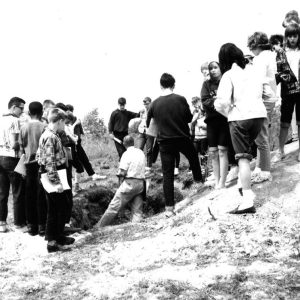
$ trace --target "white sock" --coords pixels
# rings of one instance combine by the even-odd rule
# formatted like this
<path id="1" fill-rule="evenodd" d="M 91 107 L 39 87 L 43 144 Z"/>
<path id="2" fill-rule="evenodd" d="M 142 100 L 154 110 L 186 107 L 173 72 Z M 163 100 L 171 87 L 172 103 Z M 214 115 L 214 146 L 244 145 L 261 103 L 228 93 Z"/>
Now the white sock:
<path id="1" fill-rule="evenodd" d="M 248 190 L 243 190 L 243 197 L 241 197 L 241 203 L 239 207 L 239 210 L 246 209 L 251 207 L 254 206 L 254 202 L 255 196 L 254 192 L 250 189 L 246 189 Z"/>
<path id="2" fill-rule="evenodd" d="M 257 167 L 256 166 L 253 172 L 253 173 L 258 174 L 256 173 L 261 173 L 261 168 Z"/>

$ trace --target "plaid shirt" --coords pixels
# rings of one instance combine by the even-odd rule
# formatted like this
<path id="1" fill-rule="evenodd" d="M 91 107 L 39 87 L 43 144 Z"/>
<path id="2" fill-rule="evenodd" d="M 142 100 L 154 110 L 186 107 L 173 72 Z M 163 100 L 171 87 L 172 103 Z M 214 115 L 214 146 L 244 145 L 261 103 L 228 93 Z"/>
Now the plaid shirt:
<path id="1" fill-rule="evenodd" d="M 298 93 L 300 93 L 300 86 L 298 81 L 296 75 L 298 76 L 300 74 L 294 74 L 289 64 L 287 59 L 286 52 L 282 49 L 279 50 L 275 52 L 277 52 L 276 58 L 277 66 L 277 70 L 276 79 L 277 83 L 281 82 L 282 87 L 281 88 L 281 95 L 288 95 Z M 300 71 L 300 61 L 299 63 L 299 73 Z"/>
<path id="2" fill-rule="evenodd" d="M 61 166 L 66 164 L 66 155 L 60 138 L 55 132 L 48 128 L 46 128 L 39 141 L 39 147 L 37 151 L 36 158 L 38 163 L 47 173 L 49 180 L 55 184 L 59 184 L 60 180 L 57 171 L 57 167 Z"/>

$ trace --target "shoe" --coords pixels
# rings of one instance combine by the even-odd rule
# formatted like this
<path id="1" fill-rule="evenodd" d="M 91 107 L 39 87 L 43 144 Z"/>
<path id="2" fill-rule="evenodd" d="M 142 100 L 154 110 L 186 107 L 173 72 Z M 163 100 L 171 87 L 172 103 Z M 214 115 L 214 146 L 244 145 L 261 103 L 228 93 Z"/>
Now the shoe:
<path id="1" fill-rule="evenodd" d="M 178 176 L 179 174 L 179 170 L 180 169 L 176 168 L 174 170 L 174 176 Z"/>
<path id="2" fill-rule="evenodd" d="M 74 243 L 75 241 L 75 239 L 71 237 L 67 237 L 66 236 L 62 237 L 63 238 L 57 240 L 56 242 L 60 245 L 64 246 L 65 245 L 70 245 Z"/>
<path id="3" fill-rule="evenodd" d="M 252 179 L 254 180 L 251 180 L 251 183 L 258 184 L 256 183 L 261 183 L 265 181 L 272 181 L 272 176 L 271 174 L 263 175 L 261 172 L 260 174 L 256 174 L 258 175 Z"/>
<path id="4" fill-rule="evenodd" d="M 7 230 L 7 225 L 5 221 L 1 221 L 0 224 L 0 233 L 5 233 Z"/>
<path id="5" fill-rule="evenodd" d="M 56 252 L 60 250 L 59 246 L 56 241 L 52 240 L 53 241 L 49 241 L 47 244 L 47 249 L 48 253 L 51 253 Z"/>
<path id="6" fill-rule="evenodd" d="M 286 155 L 285 154 L 285 153 L 278 151 L 277 152 L 273 158 L 271 160 L 272 163 L 276 163 L 284 159 Z"/>
<path id="7" fill-rule="evenodd" d="M 256 210 L 254 206 L 244 209 L 239 210 L 239 206 L 234 209 L 235 210 L 229 211 L 229 214 L 243 214 L 252 213 L 256 213 Z"/>
<path id="8" fill-rule="evenodd" d="M 238 190 L 241 196 L 243 196 L 243 190 L 241 186 L 239 189 L 238 187 Z"/>
<path id="9" fill-rule="evenodd" d="M 107 178 L 108 177 L 104 175 L 100 175 L 95 173 L 96 174 L 92 175 L 92 179 L 93 181 L 98 180 L 102 180 Z"/>
<path id="10" fill-rule="evenodd" d="M 38 232 L 39 236 L 45 236 L 45 234 L 46 226 L 44 225 L 39 225 L 38 228 Z"/>
<path id="11" fill-rule="evenodd" d="M 238 167 L 232 167 L 228 173 L 226 179 L 226 183 L 228 183 L 232 181 L 237 179 L 238 177 Z"/>
<path id="12" fill-rule="evenodd" d="M 38 226 L 33 224 L 29 224 L 27 225 L 28 233 L 28 234 L 32 236 L 36 236 L 38 233 Z"/>
<path id="13" fill-rule="evenodd" d="M 166 206 L 165 211 L 165 217 L 168 218 L 175 216 L 176 214 L 174 210 L 174 206 Z"/>

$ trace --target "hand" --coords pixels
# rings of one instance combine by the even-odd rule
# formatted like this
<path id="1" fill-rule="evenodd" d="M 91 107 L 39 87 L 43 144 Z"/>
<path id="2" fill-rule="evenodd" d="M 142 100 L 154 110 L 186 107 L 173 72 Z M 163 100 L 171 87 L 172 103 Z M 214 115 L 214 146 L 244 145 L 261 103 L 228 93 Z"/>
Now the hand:
<path id="1" fill-rule="evenodd" d="M 57 185 L 56 190 L 57 188 L 57 193 L 62 193 L 64 191 L 63 188 L 62 184 L 58 184 L 60 185 Z"/>
<path id="2" fill-rule="evenodd" d="M 109 134 L 109 137 L 113 140 L 114 139 L 114 135 L 112 134 L 113 133 Z"/>

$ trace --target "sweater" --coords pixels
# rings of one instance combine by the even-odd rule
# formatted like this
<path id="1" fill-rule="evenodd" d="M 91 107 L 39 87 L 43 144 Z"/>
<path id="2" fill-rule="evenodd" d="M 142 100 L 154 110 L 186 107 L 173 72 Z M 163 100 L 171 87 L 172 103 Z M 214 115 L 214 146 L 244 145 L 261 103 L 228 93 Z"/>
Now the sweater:
<path id="1" fill-rule="evenodd" d="M 259 118 L 266 118 L 267 114 L 265 106 L 262 99 L 263 95 L 266 99 L 274 96 L 271 90 L 265 90 L 264 87 L 266 84 L 265 79 L 266 79 L 263 73 L 260 74 L 256 72 L 256 69 L 250 66 L 243 69 L 234 63 L 229 71 L 225 72 L 220 82 L 216 100 L 214 104 L 217 111 L 228 117 L 228 121 L 235 121 Z M 271 91 L 271 94 L 266 93 Z"/>
<path id="2" fill-rule="evenodd" d="M 128 124 L 131 119 L 139 117 L 139 114 L 126 110 L 122 110 L 118 109 L 114 111 L 113 111 L 110 118 L 108 127 L 109 133 L 118 132 L 128 132 Z"/>
<path id="3" fill-rule="evenodd" d="M 186 99 L 182 96 L 173 93 L 165 96 L 161 96 L 152 102 L 148 111 L 146 123 L 147 127 L 149 127 L 151 119 L 154 118 L 158 128 L 157 138 L 159 141 L 168 139 L 190 137 L 188 123 L 190 123 L 192 119 L 192 115 L 188 104 Z"/>

